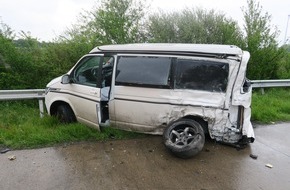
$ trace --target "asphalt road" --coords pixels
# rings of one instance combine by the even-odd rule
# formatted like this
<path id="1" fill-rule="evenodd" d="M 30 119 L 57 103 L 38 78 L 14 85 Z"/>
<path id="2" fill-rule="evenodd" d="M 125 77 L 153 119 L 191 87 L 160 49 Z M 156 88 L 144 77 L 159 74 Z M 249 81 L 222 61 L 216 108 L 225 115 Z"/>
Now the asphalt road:
<path id="1" fill-rule="evenodd" d="M 290 123 L 284 123 L 266 126 L 255 125 L 256 142 L 241 150 L 216 143 L 208 139 L 202 152 L 194 158 L 185 160 L 177 158 L 168 153 L 163 144 L 160 136 L 154 136 L 146 138 L 129 140 L 119 140 L 103 142 L 79 143 L 66 146 L 28 150 L 11 151 L 0 155 L 0 190 L 14 190 L 19 189 L 23 190 L 68 189 L 189 189 L 211 190 L 216 189 L 231 189 L 286 190 L 290 190 L 290 147 Z M 250 154 L 257 155 L 257 159 L 250 158 Z M 15 156 L 15 160 L 8 160 L 10 156 Z M 272 168 L 266 167 L 266 164 L 271 164 Z"/>

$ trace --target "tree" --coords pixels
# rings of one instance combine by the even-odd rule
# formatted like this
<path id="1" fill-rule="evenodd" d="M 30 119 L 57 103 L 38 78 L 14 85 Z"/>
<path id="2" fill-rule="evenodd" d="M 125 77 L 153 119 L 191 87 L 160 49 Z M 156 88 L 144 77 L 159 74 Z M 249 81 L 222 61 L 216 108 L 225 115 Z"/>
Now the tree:
<path id="1" fill-rule="evenodd" d="M 232 44 L 240 46 L 243 46 L 243 42 L 242 33 L 236 22 L 228 18 L 226 18 L 224 14 L 216 12 L 213 10 L 208 11 L 200 8 L 192 9 L 187 8 L 179 12 L 166 13 L 162 12 L 156 13 L 149 17 L 148 28 L 149 37 L 149 41 L 154 42 L 162 42 L 195 43 L 204 43 L 227 44 Z"/>
<path id="2" fill-rule="evenodd" d="M 51 80 L 50 76 L 51 69 L 50 64 L 47 64 L 45 57 L 43 44 L 39 43 L 36 39 L 31 37 L 28 33 L 22 32 L 19 39 L 10 39 L 0 34 L 0 89 L 15 89 L 38 88 L 44 88 L 44 85 L 50 80 Z"/>
<path id="3" fill-rule="evenodd" d="M 18 58 L 17 54 L 17 50 L 14 45 L 13 42 L 14 35 L 13 32 L 9 26 L 1 21 L 0 22 L 0 79 L 1 77 L 0 84 L 0 89 L 9 89 L 11 85 L 10 85 L 12 80 L 13 82 L 16 77 L 11 74 L 10 75 L 11 70 L 11 66 Z"/>
<path id="4" fill-rule="evenodd" d="M 12 29 L 0 19 L 0 35 L 5 38 L 8 39 L 14 39 L 15 37 L 15 35 Z"/>
<path id="5" fill-rule="evenodd" d="M 15 49 L 12 42 L 15 36 L 12 30 L 8 25 L 4 23 L 0 20 L 0 68 L 2 68 L 9 67 L 9 63 L 12 62 L 14 55 Z"/>
<path id="6" fill-rule="evenodd" d="M 54 72 L 55 74 L 65 72 L 76 63 L 79 58 L 90 51 L 90 50 L 96 46 L 107 44 L 119 44 L 126 43 L 143 42 L 145 36 L 142 30 L 143 26 L 144 7 L 142 1 L 126 0 L 103 0 L 91 10 L 80 14 L 79 21 L 70 28 L 61 36 L 56 41 L 56 43 L 48 44 L 47 50 L 51 58 L 53 58 Z"/>
<path id="7" fill-rule="evenodd" d="M 270 25 L 271 17 L 268 12 L 264 13 L 262 11 L 262 6 L 254 0 L 248 0 L 247 3 L 248 3 L 247 8 L 243 8 L 244 19 L 245 23 L 244 28 L 246 35 L 245 42 L 246 40 L 246 50 L 250 51 L 251 57 L 248 66 L 247 76 L 251 79 L 266 79 L 277 78 L 277 74 L 279 62 L 283 57 L 285 55 L 285 51 L 281 48 L 279 48 L 277 43 L 276 38 L 279 33 L 276 27 L 274 28 Z"/>
<path id="8" fill-rule="evenodd" d="M 67 33 L 71 39 L 84 42 L 94 46 L 97 44 L 99 45 L 104 44 L 120 44 L 127 43 L 144 42 L 144 33 L 143 35 L 142 30 L 144 11 L 144 5 L 141 1 L 125 0 L 102 0 L 100 5 L 92 10 L 81 15 L 80 22 L 71 29 Z"/>

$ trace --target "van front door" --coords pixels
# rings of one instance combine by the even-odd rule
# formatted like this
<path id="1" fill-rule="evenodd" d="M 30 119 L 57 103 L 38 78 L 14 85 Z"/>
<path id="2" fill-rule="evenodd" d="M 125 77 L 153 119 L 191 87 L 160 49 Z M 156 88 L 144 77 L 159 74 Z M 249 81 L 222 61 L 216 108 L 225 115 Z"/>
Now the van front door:
<path id="1" fill-rule="evenodd" d="M 73 70 L 70 75 L 72 82 L 69 86 L 67 86 L 69 94 L 69 99 L 74 110 L 76 116 L 79 121 L 86 124 L 94 127 L 99 128 L 100 115 L 97 110 L 100 110 L 100 104 L 102 96 L 101 97 L 102 77 L 102 73 L 101 71 L 106 58 L 102 55 L 87 55 L 82 58 Z"/>

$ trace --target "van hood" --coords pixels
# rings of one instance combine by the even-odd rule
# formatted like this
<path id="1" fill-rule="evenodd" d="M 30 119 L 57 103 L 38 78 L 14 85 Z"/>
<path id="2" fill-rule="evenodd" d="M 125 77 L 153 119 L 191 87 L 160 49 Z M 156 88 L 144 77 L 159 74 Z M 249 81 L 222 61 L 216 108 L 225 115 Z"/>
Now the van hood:
<path id="1" fill-rule="evenodd" d="M 62 76 L 58 77 L 52 80 L 48 83 L 46 87 L 50 87 L 57 83 L 59 83 L 61 80 Z"/>

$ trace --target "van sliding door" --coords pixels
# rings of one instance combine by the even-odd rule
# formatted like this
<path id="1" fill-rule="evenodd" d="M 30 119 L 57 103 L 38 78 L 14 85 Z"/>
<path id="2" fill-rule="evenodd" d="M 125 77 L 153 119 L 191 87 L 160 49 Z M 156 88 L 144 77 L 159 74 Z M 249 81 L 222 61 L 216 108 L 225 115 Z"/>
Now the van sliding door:
<path id="1" fill-rule="evenodd" d="M 114 111 L 115 115 L 114 119 L 118 127 L 124 129 L 152 133 L 160 133 L 159 129 L 155 126 L 163 127 L 167 125 L 168 119 L 165 115 L 170 113 L 170 105 L 168 99 L 168 95 L 172 89 L 170 89 L 170 75 L 172 62 L 173 58 L 164 56 L 150 55 L 118 55 L 116 69 L 115 80 L 114 97 L 113 101 L 115 110 Z"/>

